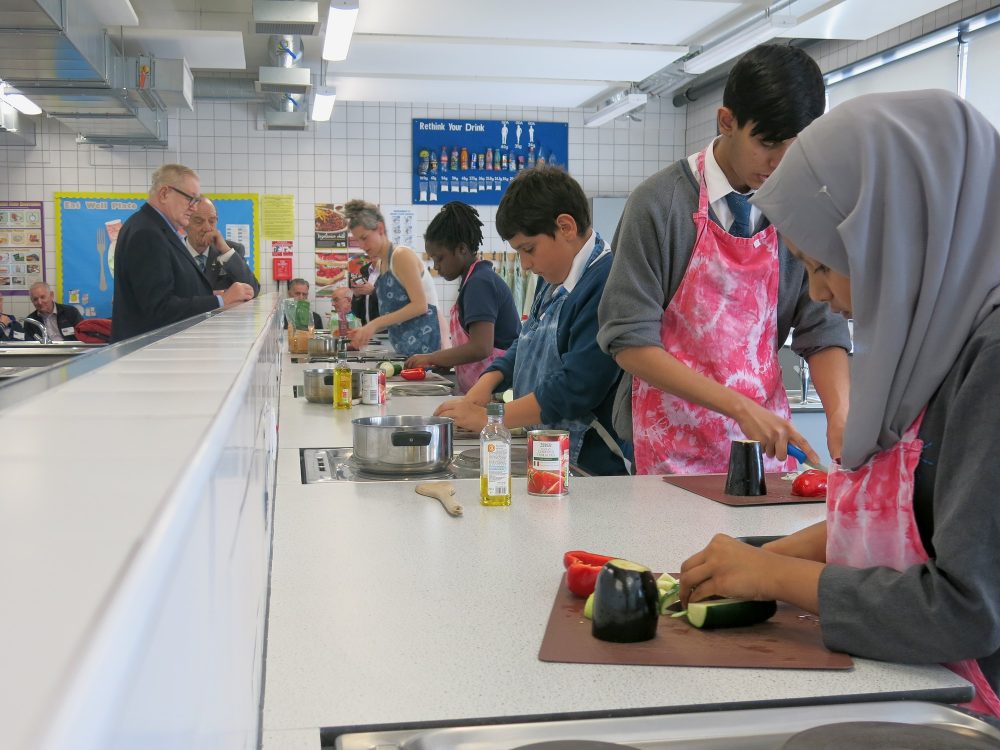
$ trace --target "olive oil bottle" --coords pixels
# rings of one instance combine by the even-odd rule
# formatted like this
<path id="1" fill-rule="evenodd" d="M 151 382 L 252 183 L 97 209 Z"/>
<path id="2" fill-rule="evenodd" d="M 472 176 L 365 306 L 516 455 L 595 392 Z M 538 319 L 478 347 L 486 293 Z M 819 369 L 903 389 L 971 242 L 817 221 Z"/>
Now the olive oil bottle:
<path id="1" fill-rule="evenodd" d="M 492 402 L 487 405 L 487 424 L 481 432 L 480 441 L 481 504 L 487 506 L 509 506 L 511 502 L 511 433 L 503 423 L 504 403 Z"/>
<path id="2" fill-rule="evenodd" d="M 352 372 L 347 361 L 347 339 L 340 339 L 338 349 L 338 356 L 334 371 L 333 383 L 334 393 L 333 401 L 335 409 L 350 409 L 352 405 Z"/>

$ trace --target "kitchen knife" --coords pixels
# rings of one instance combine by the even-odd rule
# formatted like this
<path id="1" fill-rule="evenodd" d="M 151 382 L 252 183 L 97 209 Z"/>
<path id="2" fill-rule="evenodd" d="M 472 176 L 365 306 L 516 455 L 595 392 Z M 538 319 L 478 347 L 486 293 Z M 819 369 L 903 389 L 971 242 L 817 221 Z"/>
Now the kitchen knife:
<path id="1" fill-rule="evenodd" d="M 822 464 L 809 462 L 805 453 L 797 446 L 791 443 L 787 443 L 787 453 L 795 458 L 801 464 L 807 467 L 821 471 L 825 473 L 829 472 L 828 468 Z"/>

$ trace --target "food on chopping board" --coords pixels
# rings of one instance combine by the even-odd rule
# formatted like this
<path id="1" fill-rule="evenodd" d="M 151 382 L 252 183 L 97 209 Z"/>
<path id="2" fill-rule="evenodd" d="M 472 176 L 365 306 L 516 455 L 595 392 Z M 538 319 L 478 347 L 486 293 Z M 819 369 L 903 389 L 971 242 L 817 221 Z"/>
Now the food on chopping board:
<path id="1" fill-rule="evenodd" d="M 627 643 L 649 640 L 655 637 L 659 614 L 659 597 L 655 579 L 652 572 L 644 566 L 626 560 L 616 559 L 606 563 L 597 576 L 592 611 L 592 635 L 599 639 L 612 642 Z"/>
<path id="2" fill-rule="evenodd" d="M 564 552 L 563 563 L 566 570 L 567 586 L 574 595 L 585 598 L 594 592 L 597 576 L 604 564 L 616 558 L 611 556 L 601 555 L 579 550 Z"/>
<path id="3" fill-rule="evenodd" d="M 382 361 L 377 368 L 384 372 L 387 378 L 392 377 L 401 373 L 403 368 L 403 364 L 398 362 Z"/>
<path id="4" fill-rule="evenodd" d="M 732 440 L 731 445 L 729 463 L 725 489 L 726 495 L 741 496 L 761 496 L 767 494 L 764 469 L 763 453 L 760 441 L 744 440 Z"/>
<path id="5" fill-rule="evenodd" d="M 658 578 L 656 582 L 658 594 L 658 612 L 662 616 L 670 613 L 670 608 L 678 602 L 680 597 L 679 593 L 680 585 L 678 581 L 668 574 L 664 573 Z M 588 619 L 592 619 L 593 606 L 595 594 L 591 593 L 588 597 L 585 604 L 583 612 L 583 616 Z"/>
<path id="6" fill-rule="evenodd" d="M 759 601 L 728 598 L 721 598 L 689 603 L 687 609 L 671 616 L 677 618 L 684 616 L 692 626 L 702 629 L 724 628 L 752 626 L 766 621 L 776 613 L 777 608 L 774 600 Z"/>
<path id="7" fill-rule="evenodd" d="M 802 497 L 822 497 L 826 495 L 827 489 L 828 477 L 826 473 L 815 469 L 810 469 L 803 472 L 796 477 L 792 484 L 791 494 Z"/>
<path id="8" fill-rule="evenodd" d="M 659 614 L 663 615 L 667 614 L 670 608 L 680 601 L 680 582 L 668 573 L 663 573 L 656 581 L 659 596 L 658 605 Z"/>
<path id="9" fill-rule="evenodd" d="M 426 379 L 426 371 L 422 368 L 409 368 L 407 369 L 402 369 L 399 374 L 404 379 L 410 381 L 420 381 Z"/>

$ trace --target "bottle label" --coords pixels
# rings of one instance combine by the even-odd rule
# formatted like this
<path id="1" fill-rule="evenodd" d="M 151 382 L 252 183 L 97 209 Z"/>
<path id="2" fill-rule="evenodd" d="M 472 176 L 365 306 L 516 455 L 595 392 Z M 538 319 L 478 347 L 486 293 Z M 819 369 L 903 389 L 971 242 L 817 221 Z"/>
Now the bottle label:
<path id="1" fill-rule="evenodd" d="M 486 441 L 481 444 L 481 470 L 487 478 L 487 494 L 491 496 L 505 496 L 510 494 L 510 447 L 505 441 Z"/>

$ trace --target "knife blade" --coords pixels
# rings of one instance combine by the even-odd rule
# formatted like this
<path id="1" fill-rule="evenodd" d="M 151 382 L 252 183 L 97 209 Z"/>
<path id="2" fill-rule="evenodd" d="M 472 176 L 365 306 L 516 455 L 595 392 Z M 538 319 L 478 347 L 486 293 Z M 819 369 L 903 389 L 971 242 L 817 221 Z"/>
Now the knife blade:
<path id="1" fill-rule="evenodd" d="M 792 456 L 801 464 L 809 468 L 818 470 L 829 474 L 829 469 L 821 463 L 815 463 L 808 461 L 806 454 L 797 446 L 791 443 L 787 443 L 787 453 Z"/>

